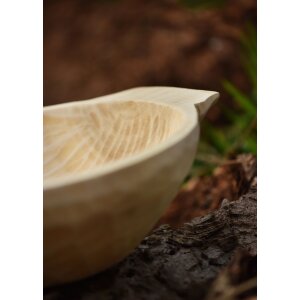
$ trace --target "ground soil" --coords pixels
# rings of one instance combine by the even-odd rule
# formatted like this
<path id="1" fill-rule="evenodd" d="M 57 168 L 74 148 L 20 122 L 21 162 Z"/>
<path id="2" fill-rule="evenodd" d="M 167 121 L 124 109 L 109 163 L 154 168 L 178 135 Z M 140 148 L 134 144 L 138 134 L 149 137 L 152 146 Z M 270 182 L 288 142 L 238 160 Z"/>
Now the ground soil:
<path id="1" fill-rule="evenodd" d="M 225 198 L 228 202 L 236 200 L 242 195 L 247 192 L 256 174 L 256 158 L 250 154 L 244 154 L 228 161 L 215 169 L 212 175 L 192 179 L 185 185 L 184 185 L 175 198 L 164 215 L 156 225 L 168 224 L 174 227 L 180 226 L 184 223 L 192 220 L 192 218 L 205 215 L 220 207 Z"/>

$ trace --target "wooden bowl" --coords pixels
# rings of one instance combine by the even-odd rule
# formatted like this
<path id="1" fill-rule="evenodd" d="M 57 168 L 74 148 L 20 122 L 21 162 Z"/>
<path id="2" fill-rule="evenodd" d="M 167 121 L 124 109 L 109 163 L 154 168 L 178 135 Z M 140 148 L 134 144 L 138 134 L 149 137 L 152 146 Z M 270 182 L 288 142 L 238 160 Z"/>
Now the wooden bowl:
<path id="1" fill-rule="evenodd" d="M 215 92 L 166 87 L 146 87 L 132 89 L 95 99 L 45 107 L 44 112 L 44 282 L 45 286 L 63 283 L 82 278 L 105 269 L 120 261 L 134 249 L 156 223 L 178 191 L 180 185 L 190 169 L 195 155 L 199 137 L 199 120 L 218 96 Z"/>

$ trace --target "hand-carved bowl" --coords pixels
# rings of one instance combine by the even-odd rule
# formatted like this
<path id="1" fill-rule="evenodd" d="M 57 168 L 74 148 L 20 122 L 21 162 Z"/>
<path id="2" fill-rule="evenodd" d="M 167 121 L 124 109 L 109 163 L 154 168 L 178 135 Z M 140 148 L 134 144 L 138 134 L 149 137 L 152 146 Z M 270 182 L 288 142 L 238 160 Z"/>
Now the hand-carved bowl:
<path id="1" fill-rule="evenodd" d="M 44 282 L 46 286 L 76 280 L 100 271 L 118 262 L 132 251 L 156 223 L 178 190 L 180 185 L 190 169 L 195 155 L 199 137 L 200 119 L 219 94 L 215 92 L 163 87 L 137 88 L 90 100 L 45 107 L 44 112 Z"/>

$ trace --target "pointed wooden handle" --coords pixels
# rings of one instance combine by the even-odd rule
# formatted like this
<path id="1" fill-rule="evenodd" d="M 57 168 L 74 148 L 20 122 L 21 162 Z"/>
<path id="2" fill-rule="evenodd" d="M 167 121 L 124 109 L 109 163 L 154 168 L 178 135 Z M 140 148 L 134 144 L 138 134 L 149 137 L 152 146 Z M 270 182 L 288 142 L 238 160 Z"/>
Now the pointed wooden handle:
<path id="1" fill-rule="evenodd" d="M 182 106 L 194 104 L 199 114 L 201 120 L 215 100 L 219 98 L 219 93 L 214 91 L 199 90 L 183 88 L 171 87 L 138 87 L 117 93 L 110 96 L 110 100 L 112 96 L 117 100 L 145 100 L 158 102 L 173 105 Z M 105 97 L 101 97 L 101 99 L 105 100 Z"/>

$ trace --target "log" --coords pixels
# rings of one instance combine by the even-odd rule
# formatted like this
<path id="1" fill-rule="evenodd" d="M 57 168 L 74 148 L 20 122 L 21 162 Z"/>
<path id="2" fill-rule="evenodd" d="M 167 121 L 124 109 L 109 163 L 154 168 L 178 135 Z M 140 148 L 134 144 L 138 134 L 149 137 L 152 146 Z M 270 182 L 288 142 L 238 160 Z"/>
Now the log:
<path id="1" fill-rule="evenodd" d="M 253 258 L 251 261 L 252 275 L 256 276 L 256 265 L 253 272 L 253 263 L 256 258 L 257 239 L 256 212 L 257 203 L 256 186 L 252 186 L 247 193 L 234 202 L 224 201 L 219 209 L 208 215 L 196 218 L 177 229 L 173 229 L 168 225 L 162 225 L 145 238 L 130 256 L 114 267 L 106 271 L 81 281 L 62 286 L 44 289 L 44 299 L 49 300 L 73 299 L 71 300 L 82 299 L 91 300 L 95 299 L 112 300 L 118 299 L 127 300 L 133 299 L 146 300 L 212 299 L 214 294 L 214 287 L 218 281 L 218 276 L 224 275 L 224 270 L 244 252 L 248 258 Z M 253 289 L 253 279 L 250 283 Z M 236 283 L 240 281 L 235 278 Z"/>

